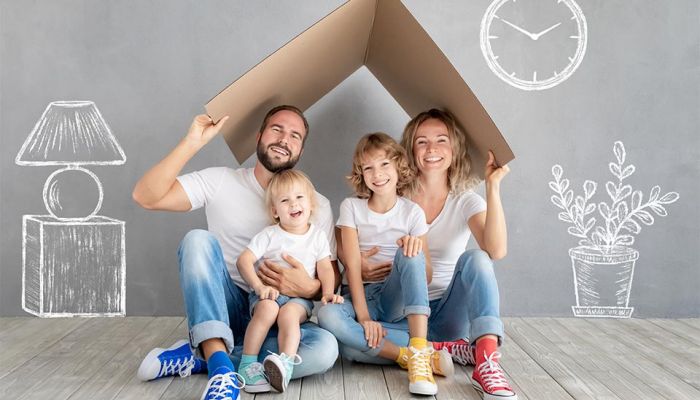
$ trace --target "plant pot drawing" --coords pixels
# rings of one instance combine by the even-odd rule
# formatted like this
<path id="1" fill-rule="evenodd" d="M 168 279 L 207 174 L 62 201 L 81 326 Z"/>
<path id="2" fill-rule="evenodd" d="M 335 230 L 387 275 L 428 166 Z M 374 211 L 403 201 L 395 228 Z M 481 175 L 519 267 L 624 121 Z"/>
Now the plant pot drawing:
<path id="1" fill-rule="evenodd" d="M 635 263 L 639 256 L 638 250 L 626 247 L 616 247 L 607 252 L 595 248 L 580 246 L 569 250 L 569 254 L 571 258 L 574 278 L 576 305 L 571 307 L 575 316 L 584 317 L 608 317 L 629 318 L 635 308 L 629 306 L 629 301 L 634 271 Z"/>
<path id="2" fill-rule="evenodd" d="M 636 170 L 635 165 L 625 165 L 626 153 L 622 142 L 616 141 L 613 146 L 615 160 L 607 165 L 616 180 L 607 182 L 604 186 L 610 201 L 596 203 L 593 199 L 599 184 L 588 179 L 583 183 L 583 195 L 575 195 L 569 184 L 569 180 L 563 177 L 563 168 L 556 164 L 552 168 L 553 181 L 548 184 L 554 193 L 549 200 L 559 209 L 558 219 L 570 225 L 567 230 L 569 234 L 579 239 L 578 246 L 569 250 L 573 269 L 576 303 L 571 309 L 576 317 L 606 317 L 629 318 L 635 308 L 628 306 L 635 265 L 640 253 L 631 247 L 643 226 L 651 226 L 655 221 L 654 213 L 659 217 L 667 216 L 666 206 L 678 200 L 679 195 L 676 191 L 662 194 L 659 185 L 652 187 L 646 200 L 642 190 L 635 190 L 625 182 Z M 594 217 L 596 210 L 600 219 Z"/>

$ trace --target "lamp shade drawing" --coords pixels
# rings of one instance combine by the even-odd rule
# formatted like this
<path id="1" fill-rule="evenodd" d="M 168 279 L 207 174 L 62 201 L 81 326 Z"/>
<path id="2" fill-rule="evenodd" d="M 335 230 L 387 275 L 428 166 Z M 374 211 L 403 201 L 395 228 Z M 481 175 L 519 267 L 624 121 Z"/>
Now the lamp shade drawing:
<path id="1" fill-rule="evenodd" d="M 96 174 L 83 166 L 89 165 L 123 165 L 126 161 L 126 156 L 95 104 L 91 101 L 56 101 L 49 104 L 26 139 L 15 159 L 16 164 L 24 166 L 55 166 L 62 167 L 49 175 L 43 189 L 43 201 L 49 215 L 23 215 L 22 275 L 23 279 L 22 306 L 25 311 L 43 317 L 88 316 L 125 316 L 125 222 L 98 215 L 104 196 L 102 184 Z"/>

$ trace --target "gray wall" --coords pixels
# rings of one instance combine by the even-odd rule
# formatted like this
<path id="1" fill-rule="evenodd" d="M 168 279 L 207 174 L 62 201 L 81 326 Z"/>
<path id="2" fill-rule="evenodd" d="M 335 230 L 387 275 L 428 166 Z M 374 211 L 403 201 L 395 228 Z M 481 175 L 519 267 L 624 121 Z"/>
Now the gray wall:
<path id="1" fill-rule="evenodd" d="M 582 0 L 578 2 L 588 20 L 589 39 L 587 53 L 579 69 L 566 82 L 543 92 L 526 92 L 507 85 L 491 73 L 479 49 L 479 25 L 490 0 L 403 1 L 459 70 L 494 119 L 516 154 L 502 188 L 509 230 L 509 254 L 497 266 L 504 315 L 570 315 L 575 300 L 569 248 L 576 245 L 550 201 L 551 166 L 561 164 L 577 192 L 586 178 L 602 184 L 611 178 L 606 165 L 613 160 L 612 146 L 615 139 L 625 142 L 628 161 L 638 168 L 629 183 L 647 193 L 654 184 L 680 193 L 680 200 L 667 207 L 669 215 L 642 229 L 634 246 L 639 251 L 630 303 L 637 317 L 699 316 L 700 258 L 699 159 L 700 137 L 700 4 L 695 0 L 664 2 L 649 0 Z M 205 227 L 204 213 L 176 214 L 141 210 L 129 197 L 136 180 L 176 144 L 206 101 L 242 73 L 343 2 L 339 1 L 175 1 L 0 0 L 0 252 L 0 316 L 26 315 L 21 308 L 21 270 L 22 214 L 45 214 L 40 192 L 47 176 L 57 168 L 16 166 L 13 159 L 48 103 L 57 100 L 91 100 L 96 103 L 129 158 L 124 166 L 91 167 L 104 183 L 105 199 L 100 214 L 126 221 L 127 315 L 182 315 L 183 309 L 177 274 L 176 248 L 182 235 L 193 227 Z M 367 131 L 385 130 L 397 138 L 408 117 L 367 70 L 361 69 L 307 111 L 313 131 L 299 167 L 308 172 L 319 189 L 337 206 L 349 192 L 342 178 L 349 169 L 351 151 L 358 138 Z M 217 138 L 187 165 L 186 172 L 215 165 L 238 166 L 221 138 Z"/>

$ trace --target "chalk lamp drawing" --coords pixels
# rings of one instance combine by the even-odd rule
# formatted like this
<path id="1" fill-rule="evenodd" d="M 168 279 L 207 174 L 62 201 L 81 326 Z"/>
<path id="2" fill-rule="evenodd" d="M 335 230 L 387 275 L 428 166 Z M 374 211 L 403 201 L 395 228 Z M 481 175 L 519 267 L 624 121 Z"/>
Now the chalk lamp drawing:
<path id="1" fill-rule="evenodd" d="M 104 195 L 102 184 L 96 174 L 82 166 L 87 165 L 123 165 L 126 161 L 126 156 L 94 103 L 90 101 L 56 101 L 49 104 L 25 141 L 15 159 L 16 164 L 24 166 L 57 166 L 62 167 L 49 175 L 43 189 L 43 199 L 48 215 L 24 215 L 22 229 L 22 308 L 29 313 L 42 317 L 99 316 L 125 316 L 125 222 L 97 214 L 101 207 Z"/>
<path id="2" fill-rule="evenodd" d="M 531 1 L 495 0 L 490 5 L 482 18 L 480 32 L 480 46 L 484 57 L 489 67 L 496 76 L 513 87 L 528 91 L 543 90 L 551 88 L 565 81 L 574 73 L 581 63 L 585 55 L 587 42 L 587 23 L 582 10 L 574 0 L 551 0 Z"/>
<path id="3" fill-rule="evenodd" d="M 678 200 L 679 195 L 676 191 L 662 194 L 659 185 L 652 188 L 646 201 L 642 192 L 623 182 L 635 172 L 635 165 L 625 165 L 626 155 L 623 143 L 617 140 L 613 147 L 615 160 L 609 163 L 609 170 L 617 180 L 605 183 L 605 189 L 612 202 L 591 202 L 598 186 L 594 181 L 586 180 L 583 185 L 583 195 L 574 196 L 573 190 L 569 188 L 569 179 L 562 178 L 564 169 L 559 165 L 554 165 L 551 170 L 555 180 L 548 182 L 555 194 L 551 196 L 552 203 L 561 210 L 558 215 L 558 219 L 569 224 L 568 233 L 580 239 L 579 246 L 569 249 L 573 270 L 576 300 L 576 305 L 571 307 L 576 317 L 600 317 L 629 318 L 635 308 L 628 307 L 635 265 L 640 253 L 631 247 L 643 225 L 651 226 L 655 221 L 654 215 L 667 216 L 666 206 Z M 601 223 L 596 225 L 595 210 L 601 216 Z"/>

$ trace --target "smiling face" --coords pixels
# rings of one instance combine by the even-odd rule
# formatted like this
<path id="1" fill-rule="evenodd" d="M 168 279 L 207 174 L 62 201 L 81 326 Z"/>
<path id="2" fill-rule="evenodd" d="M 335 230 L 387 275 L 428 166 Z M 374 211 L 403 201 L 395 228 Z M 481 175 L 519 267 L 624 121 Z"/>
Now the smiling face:
<path id="1" fill-rule="evenodd" d="M 363 155 L 361 163 L 362 176 L 365 184 L 373 194 L 385 195 L 388 194 L 396 194 L 396 189 L 398 181 L 398 172 L 395 163 L 389 158 L 384 150 L 377 150 Z"/>
<path id="2" fill-rule="evenodd" d="M 291 111 L 283 110 L 276 113 L 270 117 L 266 126 L 263 131 L 258 134 L 258 140 L 256 152 L 258 159 L 267 170 L 273 173 L 292 168 L 298 161 L 300 156 L 303 151 L 303 141 L 306 134 L 304 123 L 300 116 Z"/>
<path id="3" fill-rule="evenodd" d="M 307 187 L 303 183 L 295 181 L 285 187 L 280 188 L 279 192 L 275 194 L 272 200 L 272 213 L 274 218 L 279 220 L 280 225 L 284 230 L 295 233 L 305 233 L 308 227 L 312 209 L 311 195 Z"/>
<path id="4" fill-rule="evenodd" d="M 452 157 L 453 153 L 451 140 L 446 124 L 435 118 L 431 118 L 426 120 L 418 126 L 413 142 L 413 155 L 415 164 L 418 170 L 421 174 L 425 174 L 438 172 L 446 174 L 452 162 Z"/>

